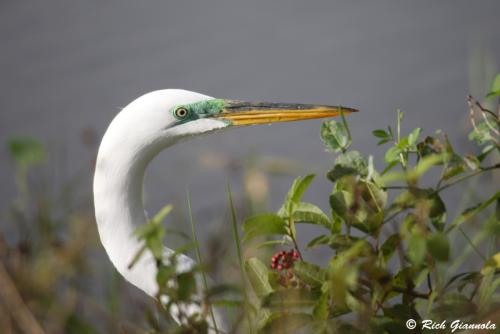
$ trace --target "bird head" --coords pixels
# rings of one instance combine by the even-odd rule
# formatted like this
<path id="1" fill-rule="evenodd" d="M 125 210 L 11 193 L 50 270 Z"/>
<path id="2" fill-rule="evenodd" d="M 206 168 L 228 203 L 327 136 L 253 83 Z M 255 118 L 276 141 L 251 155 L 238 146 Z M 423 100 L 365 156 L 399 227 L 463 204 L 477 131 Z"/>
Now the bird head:
<path id="1" fill-rule="evenodd" d="M 220 99 L 189 91 L 176 89 L 166 89 L 145 94 L 132 102 L 116 116 L 107 132 L 113 133 L 116 138 L 120 138 L 120 147 L 124 148 L 124 140 L 141 147 L 150 146 L 159 146 L 164 147 L 174 143 L 178 140 L 185 137 L 207 133 L 227 128 L 260 124 L 265 124 L 339 116 L 342 113 L 348 114 L 357 110 L 350 108 L 337 106 L 285 103 L 245 102 L 236 100 Z"/>

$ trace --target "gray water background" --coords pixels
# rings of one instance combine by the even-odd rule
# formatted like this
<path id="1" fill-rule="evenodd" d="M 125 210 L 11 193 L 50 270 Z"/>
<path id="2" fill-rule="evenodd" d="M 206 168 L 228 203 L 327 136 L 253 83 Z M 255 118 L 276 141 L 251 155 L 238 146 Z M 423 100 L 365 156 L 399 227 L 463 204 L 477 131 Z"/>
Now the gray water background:
<path id="1" fill-rule="evenodd" d="M 215 1 L 55 1 L 31 2 L 2 0 L 0 4 L 0 207 L 5 209 L 16 195 L 13 165 L 3 144 L 13 135 L 35 136 L 50 148 L 51 159 L 46 168 L 49 180 L 63 184 L 82 169 L 85 181 L 78 186 L 83 194 L 91 193 L 90 168 L 96 149 L 82 145 L 81 130 L 94 129 L 99 139 L 116 113 L 133 99 L 148 91 L 165 88 L 183 88 L 222 98 L 263 101 L 339 104 L 359 108 L 361 112 L 349 118 L 354 141 L 353 147 L 366 154 L 381 154 L 383 149 L 377 148 L 371 130 L 394 122 L 397 107 L 405 111 L 404 131 L 418 125 L 428 131 L 445 130 L 459 150 L 469 149 L 465 135 L 468 127 L 465 97 L 469 92 L 482 97 L 500 61 L 500 1 L 264 1 L 219 0 Z M 239 129 L 182 143 L 161 154 L 150 166 L 146 179 L 147 208 L 152 213 L 166 203 L 172 203 L 184 211 L 186 186 L 190 188 L 198 229 L 217 234 L 218 224 L 203 224 L 212 209 L 212 217 L 226 210 L 226 180 L 230 177 L 236 196 L 241 196 L 241 178 L 229 175 L 226 168 L 210 168 L 200 157 L 217 157 L 241 163 L 250 155 L 280 157 L 303 163 L 305 171 L 316 171 L 320 175 L 305 197 L 326 209 L 331 185 L 322 179 L 334 157 L 324 151 L 319 138 L 320 120 Z M 273 177 L 270 189 L 270 209 L 277 209 L 294 176 Z"/>

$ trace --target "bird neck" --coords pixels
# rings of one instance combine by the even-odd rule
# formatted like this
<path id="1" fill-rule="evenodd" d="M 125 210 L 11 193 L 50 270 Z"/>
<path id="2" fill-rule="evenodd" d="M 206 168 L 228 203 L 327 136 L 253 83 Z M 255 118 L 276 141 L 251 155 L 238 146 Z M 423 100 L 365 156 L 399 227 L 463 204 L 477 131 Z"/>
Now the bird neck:
<path id="1" fill-rule="evenodd" d="M 145 252 L 132 268 L 128 268 L 134 257 L 139 251 L 143 245 L 133 233 L 138 226 L 148 221 L 143 204 L 142 188 L 146 168 L 150 161 L 163 149 L 157 145 L 150 145 L 146 147 L 125 142 L 115 143 L 112 136 L 107 133 L 104 137 L 100 147 L 97 159 L 94 180 L 94 202 L 97 225 L 101 241 L 110 259 L 118 271 L 130 282 L 151 296 L 155 296 L 157 291 L 155 279 L 157 270 L 154 260 L 149 252 Z"/>

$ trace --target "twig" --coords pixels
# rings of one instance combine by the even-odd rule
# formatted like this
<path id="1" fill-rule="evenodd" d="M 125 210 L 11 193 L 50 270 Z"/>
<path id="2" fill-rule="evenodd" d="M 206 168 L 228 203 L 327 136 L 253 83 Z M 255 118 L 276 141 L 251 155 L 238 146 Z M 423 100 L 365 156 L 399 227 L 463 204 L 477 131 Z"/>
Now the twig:
<path id="1" fill-rule="evenodd" d="M 229 181 L 227 183 L 228 200 L 231 213 L 231 219 L 233 231 L 233 235 L 235 242 L 239 265 L 240 269 L 240 273 L 243 286 L 243 295 L 245 303 L 244 306 L 246 312 L 244 312 L 247 319 L 248 326 L 250 334 L 254 332 L 248 310 L 249 300 L 245 287 L 245 274 L 242 255 L 241 252 L 241 245 L 237 226 L 237 222 L 235 209 L 233 201 L 231 189 Z"/>
<path id="2" fill-rule="evenodd" d="M 411 296 L 415 298 L 425 299 L 429 299 L 429 297 L 430 293 L 422 293 L 409 289 L 400 288 L 396 287 L 393 287 L 391 291 L 403 293 Z"/>
<path id="3" fill-rule="evenodd" d="M 460 225 L 458 228 L 458 230 L 459 230 L 475 252 L 484 260 L 482 261 L 487 261 L 487 258 L 483 255 L 466 234 L 461 227 Z"/>
<path id="4" fill-rule="evenodd" d="M 186 193 L 188 209 L 189 213 L 189 217 L 191 228 L 193 242 L 195 243 L 195 249 L 198 263 L 201 267 L 202 263 L 201 252 L 200 253 L 199 242 L 196 233 L 194 225 L 193 217 L 192 212 L 191 199 L 189 190 L 187 190 Z M 209 305 L 209 311 L 212 322 L 216 333 L 220 333 L 219 332 L 215 319 L 215 317 L 212 305 Z M 204 270 L 201 270 L 201 275 L 205 291 L 208 290 L 208 285 L 206 276 Z"/>
<path id="5" fill-rule="evenodd" d="M 474 172 L 456 179 L 455 180 L 440 187 L 435 190 L 435 193 L 438 193 L 444 190 L 449 187 L 461 182 L 467 179 L 480 174 L 486 171 L 487 171 L 500 168 L 500 163 L 491 166 L 485 167 L 484 167 Z"/>
<path id="6" fill-rule="evenodd" d="M 13 282 L 1 261 L 0 264 L 0 296 L 6 307 L 10 312 L 12 317 L 17 323 L 22 332 L 29 334 L 44 334 L 44 331 L 22 299 Z"/>

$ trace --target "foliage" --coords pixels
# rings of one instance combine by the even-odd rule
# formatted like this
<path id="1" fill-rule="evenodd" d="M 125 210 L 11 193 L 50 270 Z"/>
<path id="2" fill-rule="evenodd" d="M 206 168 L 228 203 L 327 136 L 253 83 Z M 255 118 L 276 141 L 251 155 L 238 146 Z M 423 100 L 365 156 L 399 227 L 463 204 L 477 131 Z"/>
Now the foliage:
<path id="1" fill-rule="evenodd" d="M 408 319 L 455 320 L 477 322 L 493 318 L 500 307 L 500 256 L 498 244 L 500 233 L 500 191 L 486 192 L 490 187 L 480 187 L 479 196 L 472 198 L 474 187 L 463 190 L 464 183 L 492 174 L 500 168 L 498 161 L 500 130 L 499 115 L 469 96 L 471 131 L 468 138 L 477 148 L 474 154 L 459 154 L 444 133 L 431 134 L 418 127 L 406 133 L 402 129 L 403 113 L 398 111 L 395 124 L 372 132 L 375 140 L 386 152 L 378 159 L 350 148 L 355 145 L 345 118 L 324 122 L 321 128 L 321 138 L 333 161 L 331 168 L 322 179 L 311 174 L 295 178 L 278 211 L 254 213 L 240 223 L 235 209 L 246 210 L 244 205 L 236 203 L 228 186 L 229 214 L 235 243 L 229 243 L 220 232 L 216 242 L 234 247 L 234 256 L 228 259 L 219 285 L 209 285 L 205 276 L 212 268 L 207 265 L 210 254 L 200 250 L 188 199 L 192 235 L 187 242 L 184 232 L 165 228 L 163 221 L 171 218 L 172 206 L 166 206 L 146 225 L 139 228 L 135 234 L 145 243 L 129 266 L 148 253 L 156 261 L 158 292 L 154 308 L 147 307 L 152 301 L 126 284 L 113 272 L 98 242 L 90 207 L 81 208 L 71 196 L 78 183 L 58 191 L 30 182 L 30 171 L 48 161 L 48 153 L 38 141 L 30 138 L 13 138 L 7 147 L 15 166 L 20 198 L 13 204 L 8 217 L 10 223 L 0 229 L 0 328 L 8 333 L 118 333 L 225 333 L 214 324 L 213 309 L 226 312 L 231 333 L 410 333 L 405 324 Z M 323 181 L 331 185 L 327 209 L 303 199 L 311 183 Z M 173 251 L 166 251 L 163 244 L 165 237 L 182 234 L 184 243 Z M 92 271 L 89 261 L 98 249 L 109 272 Z M 179 259 L 188 251 L 194 251 L 197 261 L 182 270 L 178 270 Z M 499 97 L 498 75 L 487 97 L 491 100 Z M 462 194 L 465 207 L 449 200 L 450 195 Z M 302 231 L 309 227 L 318 233 L 307 241 Z M 317 248 L 325 258 L 317 258 Z"/>
<path id="2" fill-rule="evenodd" d="M 500 192 L 487 195 L 485 200 L 474 205 L 455 217 L 448 213 L 442 197 L 445 189 L 459 187 L 460 183 L 473 177 L 500 168 L 500 164 L 491 164 L 499 150 L 499 116 L 470 98 L 471 115 L 479 112 L 482 119 L 479 124 L 472 118 L 473 130 L 468 138 L 484 148 L 478 155 L 461 155 L 455 151 L 445 134 L 423 136 L 422 128 L 415 128 L 406 135 L 401 132 L 402 112 L 398 111 L 395 132 L 392 127 L 372 131 L 380 146 L 389 144 L 384 157 L 385 166 L 379 170 L 375 168 L 372 157 L 365 158 L 360 152 L 348 149 L 352 142 L 346 122 L 327 121 L 322 125 L 321 138 L 330 152 L 339 153 L 332 168 L 326 175 L 333 185 L 330 197 L 330 213 L 325 213 L 316 205 L 302 201 L 302 196 L 315 176 L 298 177 L 293 183 L 280 210 L 275 213 L 263 213 L 246 219 L 243 225 L 243 241 L 259 240 L 255 246 L 266 246 L 298 252 L 301 258 L 284 266 L 276 258 L 290 252 L 278 250 L 269 263 L 265 256 L 248 258 L 244 267 L 255 297 L 253 305 L 256 310 L 259 332 L 273 333 L 278 328 L 290 333 L 299 328 L 304 332 L 313 333 L 349 332 L 400 333 L 408 331 L 404 323 L 409 319 L 432 319 L 439 322 L 449 319 L 475 320 L 484 319 L 500 307 L 500 253 L 495 253 L 495 246 L 490 255 L 484 256 L 476 243 L 466 236 L 462 225 L 483 217 L 479 234 L 498 246 L 500 215 Z M 315 224 L 324 232 L 308 242 L 306 249 L 322 247 L 330 250 L 330 259 L 324 264 L 308 261 L 299 246 L 297 227 L 302 224 Z M 470 247 L 480 254 L 481 262 L 473 271 L 463 272 L 448 269 L 457 255 L 457 249 L 453 247 L 459 233 L 463 233 Z M 438 175 L 434 186 L 423 185 L 433 179 L 433 175 Z M 348 313 L 356 316 L 345 318 Z"/>

